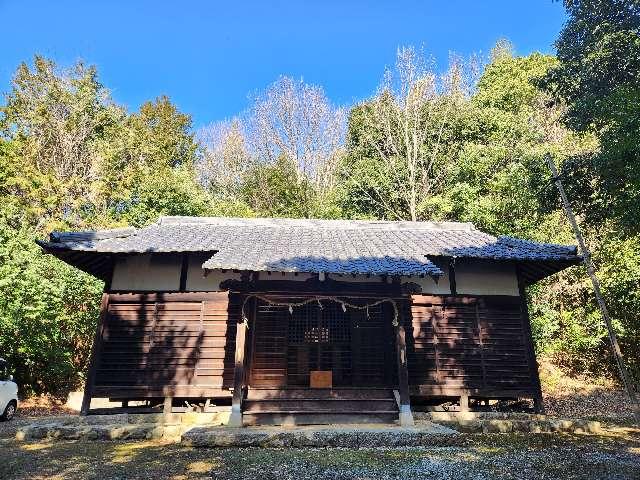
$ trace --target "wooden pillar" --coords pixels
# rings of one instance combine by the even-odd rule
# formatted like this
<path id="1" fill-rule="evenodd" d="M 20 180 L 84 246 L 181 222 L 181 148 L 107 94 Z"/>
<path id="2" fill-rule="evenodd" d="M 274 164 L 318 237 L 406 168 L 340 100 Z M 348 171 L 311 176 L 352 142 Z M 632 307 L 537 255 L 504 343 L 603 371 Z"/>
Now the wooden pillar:
<path id="1" fill-rule="evenodd" d="M 238 322 L 236 330 L 234 382 L 234 389 L 233 393 L 231 414 L 228 425 L 231 427 L 243 427 L 242 414 L 242 402 L 244 393 L 245 381 L 245 345 L 247 326 L 244 322 Z"/>
<path id="2" fill-rule="evenodd" d="M 413 426 L 414 422 L 410 405 L 410 400 L 408 378 L 407 358 L 405 332 L 404 326 L 396 326 L 396 343 L 398 370 L 399 392 L 400 402 L 399 409 L 400 411 L 399 416 L 400 426 L 406 427 Z"/>
<path id="3" fill-rule="evenodd" d="M 109 295 L 107 292 L 103 292 L 101 302 L 99 318 L 94 337 L 89 365 L 89 370 L 87 374 L 80 414 L 86 416 L 89 412 L 93 389 L 101 351 L 104 326 L 108 312 Z"/>

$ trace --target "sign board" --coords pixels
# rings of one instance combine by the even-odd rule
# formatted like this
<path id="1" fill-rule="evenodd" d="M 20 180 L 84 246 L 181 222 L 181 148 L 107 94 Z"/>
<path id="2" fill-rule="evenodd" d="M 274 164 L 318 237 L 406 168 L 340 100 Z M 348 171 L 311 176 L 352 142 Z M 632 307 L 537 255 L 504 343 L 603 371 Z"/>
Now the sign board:
<path id="1" fill-rule="evenodd" d="M 310 388 L 332 388 L 332 371 L 310 371 Z"/>

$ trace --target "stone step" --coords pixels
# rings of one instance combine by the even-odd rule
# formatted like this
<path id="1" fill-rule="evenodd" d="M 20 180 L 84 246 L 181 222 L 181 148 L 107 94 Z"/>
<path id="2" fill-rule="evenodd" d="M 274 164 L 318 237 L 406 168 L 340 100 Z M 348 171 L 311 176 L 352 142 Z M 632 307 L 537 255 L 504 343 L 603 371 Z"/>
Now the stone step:
<path id="1" fill-rule="evenodd" d="M 166 426 L 155 424 L 105 424 L 83 425 L 39 424 L 35 424 L 19 428 L 16 434 L 16 440 L 20 441 L 39 440 L 136 440 L 170 438 L 179 437 L 183 430 L 180 425 Z"/>
<path id="2" fill-rule="evenodd" d="M 394 447 L 411 446 L 453 446 L 466 444 L 466 438 L 453 430 L 437 425 L 424 425 L 418 428 L 382 427 L 356 427 L 342 425 L 327 427 L 302 427 L 286 429 L 274 427 L 254 427 L 239 429 L 198 427 L 184 433 L 182 440 L 183 444 L 196 447 L 287 447 L 292 448 L 319 447 L 370 448 L 384 446 Z"/>
<path id="3" fill-rule="evenodd" d="M 286 412 L 280 411 L 274 411 L 272 412 L 255 412 L 243 413 L 243 425 L 248 426 L 271 425 L 293 426 L 300 425 L 334 425 L 357 424 L 385 424 L 392 425 L 398 422 L 398 411 L 370 411 L 352 412 L 318 411 L 311 412 L 297 411 Z"/>

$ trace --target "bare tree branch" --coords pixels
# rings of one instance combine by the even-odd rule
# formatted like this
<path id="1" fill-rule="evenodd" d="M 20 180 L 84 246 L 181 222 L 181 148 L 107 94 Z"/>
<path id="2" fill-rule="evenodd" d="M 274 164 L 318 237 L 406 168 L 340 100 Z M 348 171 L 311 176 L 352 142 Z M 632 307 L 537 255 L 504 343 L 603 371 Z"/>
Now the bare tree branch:
<path id="1" fill-rule="evenodd" d="M 376 96 L 363 104 L 364 125 L 362 138 L 376 151 L 385 167 L 385 172 L 390 172 L 393 179 L 395 192 L 408 209 L 400 215 L 413 220 L 418 220 L 418 207 L 423 198 L 437 193 L 442 184 L 442 180 L 455 162 L 455 157 L 447 155 L 443 145 L 444 132 L 461 102 L 467 101 L 473 90 L 478 70 L 474 69 L 475 61 L 465 65 L 458 57 L 452 57 L 448 71 L 440 77 L 433 70 L 433 62 L 412 47 L 403 47 L 398 50 L 395 69 L 386 71 Z M 389 210 L 388 204 L 377 201 L 385 210 Z M 381 138 L 370 132 L 381 132 Z"/>

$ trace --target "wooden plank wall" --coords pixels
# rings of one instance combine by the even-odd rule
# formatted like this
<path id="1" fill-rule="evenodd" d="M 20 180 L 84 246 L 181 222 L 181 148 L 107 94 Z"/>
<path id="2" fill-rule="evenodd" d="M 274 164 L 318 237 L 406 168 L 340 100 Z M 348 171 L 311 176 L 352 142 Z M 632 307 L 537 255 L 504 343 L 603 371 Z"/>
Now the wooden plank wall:
<path id="1" fill-rule="evenodd" d="M 494 296 L 480 297 L 413 295 L 410 307 L 411 315 L 406 324 L 409 377 L 412 394 L 430 396 L 453 396 L 465 394 L 492 397 L 535 397 L 539 395 L 537 367 L 531 346 L 532 339 L 528 333 L 528 319 L 522 310 L 520 297 Z"/>
<path id="2" fill-rule="evenodd" d="M 239 300 L 230 299 L 228 292 L 202 294 L 186 293 L 154 294 L 110 294 L 107 313 L 101 335 L 101 350 L 96 362 L 95 381 L 92 391 L 93 397 L 127 398 L 172 397 L 206 397 L 229 396 L 229 387 L 233 387 L 235 336 L 236 327 L 240 314 Z"/>

